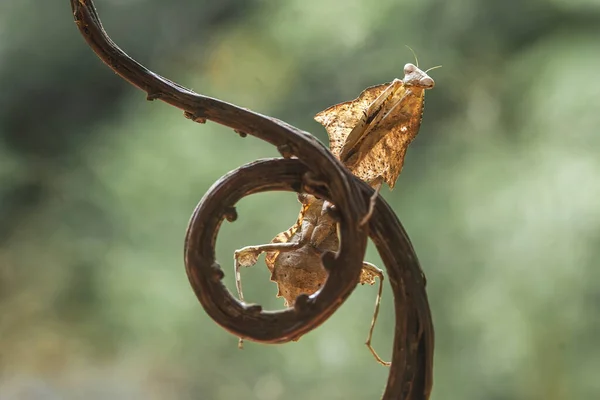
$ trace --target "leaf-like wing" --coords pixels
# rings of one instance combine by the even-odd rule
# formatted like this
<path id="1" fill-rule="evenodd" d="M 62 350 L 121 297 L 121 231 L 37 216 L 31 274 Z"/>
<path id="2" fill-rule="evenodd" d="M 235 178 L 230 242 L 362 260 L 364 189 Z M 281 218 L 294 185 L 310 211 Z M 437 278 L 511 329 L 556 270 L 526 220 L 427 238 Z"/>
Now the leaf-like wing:
<path id="1" fill-rule="evenodd" d="M 364 90 L 356 99 L 346 102 L 334 105 L 316 114 L 315 120 L 324 126 L 329 136 L 330 150 L 338 159 L 342 148 L 348 136 L 365 114 L 369 107 L 381 94 L 389 85 L 388 83 L 370 87 Z"/>

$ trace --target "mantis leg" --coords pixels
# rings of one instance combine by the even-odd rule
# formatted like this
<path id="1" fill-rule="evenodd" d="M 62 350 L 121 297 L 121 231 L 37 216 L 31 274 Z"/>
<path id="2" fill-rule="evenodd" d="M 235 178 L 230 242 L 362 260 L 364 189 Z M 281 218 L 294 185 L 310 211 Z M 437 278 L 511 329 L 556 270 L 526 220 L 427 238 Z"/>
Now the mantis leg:
<path id="1" fill-rule="evenodd" d="M 374 277 L 379 277 L 379 285 L 378 294 L 376 299 L 374 312 L 368 335 L 366 342 L 368 348 L 375 358 L 379 363 L 385 366 L 389 366 L 392 364 L 389 362 L 383 361 L 372 346 L 371 344 L 372 336 L 379 312 L 380 304 L 382 295 L 384 275 L 383 276 L 383 271 L 372 264 L 367 262 L 363 262 L 363 273 L 370 277 L 372 279 L 367 280 L 366 283 L 374 284 Z"/>
<path id="2" fill-rule="evenodd" d="M 360 220 L 359 226 L 363 226 L 368 222 L 372 215 L 374 211 L 376 200 L 380 192 L 382 185 L 383 181 L 382 177 L 378 177 L 380 178 L 375 179 L 372 184 L 375 189 L 375 191 L 370 198 L 368 211 L 366 215 Z"/>
<path id="3" fill-rule="evenodd" d="M 283 252 L 296 250 L 304 245 L 305 240 L 301 240 L 297 242 L 279 243 L 273 243 L 256 246 L 247 246 L 234 252 L 235 276 L 235 280 L 238 296 L 241 302 L 245 302 L 244 299 L 241 280 L 241 275 L 240 271 L 241 267 L 249 267 L 255 264 L 261 253 L 273 251 Z M 239 349 L 243 349 L 243 339 L 239 337 L 238 346 Z"/>
<path id="4" fill-rule="evenodd" d="M 237 289 L 239 299 L 244 302 L 241 280 L 241 276 L 240 271 L 241 267 L 249 267 L 254 265 L 257 261 L 259 256 L 264 252 L 278 251 L 279 252 L 287 252 L 295 250 L 299 248 L 304 244 L 302 240 L 297 242 L 279 243 L 271 243 L 262 245 L 245 247 L 234 252 L 235 274 L 236 289 Z"/>

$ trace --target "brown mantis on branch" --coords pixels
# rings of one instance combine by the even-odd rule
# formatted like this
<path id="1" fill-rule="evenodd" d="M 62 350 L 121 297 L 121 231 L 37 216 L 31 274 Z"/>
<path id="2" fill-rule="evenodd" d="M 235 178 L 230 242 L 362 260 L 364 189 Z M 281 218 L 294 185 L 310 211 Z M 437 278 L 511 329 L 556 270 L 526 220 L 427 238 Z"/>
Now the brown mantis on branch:
<path id="1" fill-rule="evenodd" d="M 361 221 L 361 225 L 366 224 L 372 214 L 375 200 L 384 181 L 392 189 L 403 166 L 406 149 L 419 132 L 424 104 L 424 91 L 434 87 L 434 80 L 412 63 L 404 67 L 405 78 L 365 89 L 355 100 L 335 105 L 317 114 L 315 119 L 326 127 L 330 140 L 330 150 L 354 174 L 375 188 L 368 212 Z M 339 246 L 336 215 L 332 204 L 309 194 L 298 195 L 302 207 L 296 223 L 286 231 L 279 234 L 268 244 L 245 247 L 234 252 L 236 289 L 240 300 L 244 301 L 240 271 L 241 267 L 250 267 L 256 263 L 261 253 L 266 252 L 265 262 L 271 273 L 271 278 L 278 286 L 277 296 L 284 298 L 286 306 L 293 307 L 298 296 L 302 294 L 312 295 L 319 290 L 327 279 L 327 273 L 321 262 L 321 256 L 326 252 L 336 252 Z M 379 363 L 389 367 L 389 362 L 384 362 L 371 345 L 373 331 L 378 316 L 382 293 L 383 271 L 364 260 L 359 283 L 374 285 L 376 276 L 380 279 L 373 317 L 366 342 L 368 348 Z M 239 347 L 244 342 L 240 338 Z"/>

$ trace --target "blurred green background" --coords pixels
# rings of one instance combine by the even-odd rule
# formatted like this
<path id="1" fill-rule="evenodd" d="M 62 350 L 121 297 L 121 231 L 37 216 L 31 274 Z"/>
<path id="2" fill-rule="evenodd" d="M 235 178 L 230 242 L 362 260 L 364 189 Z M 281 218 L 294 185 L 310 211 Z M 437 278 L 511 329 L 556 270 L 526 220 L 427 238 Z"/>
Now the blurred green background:
<path id="1" fill-rule="evenodd" d="M 428 289 L 436 331 L 434 399 L 600 399 L 600 268 L 600 78 L 600 0 L 502 1 L 467 0 L 289 1 L 225 0 L 97 0 L 107 33 L 129 54 L 152 69 L 196 91 L 282 119 L 327 140 L 325 131 L 311 116 L 330 105 L 356 97 L 363 88 L 402 76 L 403 64 L 414 61 L 405 44 L 416 50 L 422 68 L 444 65 L 431 73 L 437 88 L 427 92 L 422 130 L 409 151 L 406 165 L 394 191 L 382 191 L 408 230 L 428 278 Z M 197 125 L 183 118 L 181 112 L 163 103 L 145 101 L 145 95 L 115 75 L 90 51 L 74 25 L 68 1 L 1 1 L 0 7 L 0 399 L 376 399 L 381 395 L 389 370 L 377 364 L 364 345 L 377 288 L 361 286 L 328 322 L 296 343 L 268 346 L 248 342 L 240 352 L 233 337 L 208 318 L 194 296 L 184 271 L 182 252 L 186 224 L 195 205 L 212 183 L 226 172 L 254 159 L 279 155 L 270 145 L 213 124 Z M 217 251 L 232 290 L 233 250 L 245 245 L 265 243 L 294 222 L 299 207 L 293 194 L 269 193 L 242 200 L 237 223 L 223 225 Z M 243 272 L 246 298 L 274 310 L 283 306 L 263 261 Z M 392 295 L 387 286 L 373 344 L 384 358 L 389 358 L 393 330 Z M 371 245 L 366 260 L 382 265 Z"/>

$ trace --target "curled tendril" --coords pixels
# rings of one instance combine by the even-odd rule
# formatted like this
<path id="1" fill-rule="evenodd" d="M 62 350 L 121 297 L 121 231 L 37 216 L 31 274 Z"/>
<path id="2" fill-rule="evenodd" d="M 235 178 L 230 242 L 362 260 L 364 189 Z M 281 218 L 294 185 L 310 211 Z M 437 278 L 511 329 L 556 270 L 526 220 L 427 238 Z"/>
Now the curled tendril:
<path id="1" fill-rule="evenodd" d="M 190 282 L 207 313 L 218 323 L 237 336 L 265 343 L 281 343 L 290 341 L 308 332 L 326 320 L 341 304 L 347 296 L 341 282 L 346 282 L 351 292 L 358 282 L 354 276 L 346 272 L 346 263 L 358 259 L 361 267 L 366 243 L 366 230 L 359 232 L 343 218 L 340 222 L 340 231 L 343 243 L 348 237 L 358 240 L 359 246 L 351 246 L 346 242 L 335 257 L 327 257 L 328 262 L 324 263 L 331 277 L 317 296 L 305 296 L 298 300 L 294 308 L 273 312 L 264 312 L 258 305 L 245 306 L 233 297 L 221 282 L 223 272 L 215 259 L 215 244 L 219 227 L 224 219 L 233 219 L 237 216 L 234 206 L 243 196 L 270 190 L 302 191 L 309 169 L 299 169 L 296 165 L 305 165 L 297 160 L 271 159 L 252 163 L 237 169 L 223 177 L 210 188 L 198 205 L 190 221 L 186 238 L 185 251 L 186 268 Z M 331 202 L 341 200 L 339 195 L 331 194 Z M 321 190 L 320 195 L 330 198 L 328 192 Z M 346 180 L 347 175 L 341 177 Z"/>
<path id="2" fill-rule="evenodd" d="M 70 0 L 76 25 L 90 47 L 110 68 L 130 83 L 146 92 L 148 101 L 158 99 L 183 110 L 185 117 L 197 122 L 209 120 L 230 127 L 239 133 L 249 134 L 274 144 L 284 158 L 261 160 L 242 166 L 218 180 L 205 195 L 194 211 L 187 232 L 184 251 L 186 270 L 192 288 L 207 313 L 220 325 L 237 336 L 265 343 L 282 343 L 290 341 L 317 327 L 336 311 L 358 284 L 368 234 L 376 245 L 386 267 L 394 295 L 396 322 L 391 369 L 383 399 L 428 400 L 432 385 L 433 351 L 433 327 L 425 287 L 425 279 L 410 241 L 393 211 L 381 197 L 377 197 L 374 212 L 367 227 L 360 227 L 361 218 L 365 215 L 373 189 L 349 173 L 320 142 L 310 135 L 279 120 L 243 109 L 219 100 L 200 95 L 150 71 L 123 52 L 105 33 L 92 0 Z M 219 228 L 224 219 L 234 221 L 237 216 L 234 205 L 242 198 L 253 193 L 275 190 L 302 192 L 309 189 L 307 183 L 311 183 L 310 190 L 334 203 L 340 218 L 340 248 L 337 254 L 325 254 L 323 263 L 330 276 L 321 290 L 313 296 L 304 296 L 298 299 L 295 308 L 267 313 L 259 305 L 244 305 L 234 298 L 221 282 L 224 273 L 215 259 L 215 243 Z M 324 182 L 319 186 L 312 185 L 314 181 Z"/>

